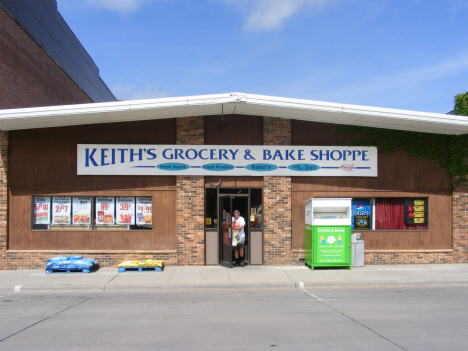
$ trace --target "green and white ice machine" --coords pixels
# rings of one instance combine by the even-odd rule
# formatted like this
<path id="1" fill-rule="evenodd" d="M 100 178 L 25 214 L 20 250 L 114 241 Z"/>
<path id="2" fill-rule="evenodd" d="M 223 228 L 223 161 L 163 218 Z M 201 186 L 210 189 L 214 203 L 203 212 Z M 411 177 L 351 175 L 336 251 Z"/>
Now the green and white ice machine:
<path id="1" fill-rule="evenodd" d="M 316 267 L 333 267 L 343 266 L 351 268 L 351 198 L 312 198 L 305 202 L 305 265 L 313 270 Z"/>

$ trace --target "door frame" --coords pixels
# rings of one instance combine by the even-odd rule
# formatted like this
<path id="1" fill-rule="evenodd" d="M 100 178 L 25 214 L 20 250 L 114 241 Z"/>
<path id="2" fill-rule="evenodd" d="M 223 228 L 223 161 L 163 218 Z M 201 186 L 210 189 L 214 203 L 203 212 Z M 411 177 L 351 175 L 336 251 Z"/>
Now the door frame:
<path id="1" fill-rule="evenodd" d="M 250 207 L 250 192 L 247 194 L 219 194 L 219 191 L 217 195 L 218 215 L 218 223 L 219 257 L 219 265 L 229 268 L 232 268 L 233 257 L 232 240 L 232 231 L 231 226 L 233 213 L 234 209 L 233 202 L 235 198 L 244 198 L 247 200 L 246 209 L 247 213 Z M 229 213 L 230 217 L 227 226 L 228 233 L 225 233 L 224 223 L 224 218 L 222 218 L 222 213 L 221 202 L 223 198 L 229 198 Z M 250 240 L 250 221 L 248 217 L 247 218 L 248 213 L 243 216 L 247 216 L 244 230 L 246 234 L 247 244 Z M 223 250 L 225 249 L 223 240 L 225 235 L 228 235 L 229 243 L 229 255 L 228 259 L 224 256 L 225 252 Z M 248 243 L 247 250 L 244 249 L 244 259 L 249 263 L 250 257 L 250 246 Z"/>
<path id="2" fill-rule="evenodd" d="M 261 228 L 251 228 L 252 224 L 250 217 L 252 202 L 252 197 L 254 200 L 254 206 L 256 207 L 261 205 L 264 210 L 264 188 L 260 186 L 248 187 L 221 187 L 217 186 L 205 187 L 205 196 L 204 213 L 205 219 L 210 218 L 216 213 L 217 223 L 213 226 L 212 221 L 208 222 L 204 220 L 205 244 L 205 265 L 220 265 L 222 253 L 222 223 L 220 213 L 220 196 L 247 197 L 247 204 L 246 213 L 240 213 L 244 216 L 246 223 L 245 227 L 247 243 L 245 250 L 245 258 L 249 265 L 264 265 L 264 216 Z M 252 249 L 255 249 L 255 263 L 252 262 Z M 209 264 L 207 260 L 208 251 L 209 252 Z M 239 194 L 239 190 L 245 191 Z M 261 235 L 260 242 L 258 236 Z"/>

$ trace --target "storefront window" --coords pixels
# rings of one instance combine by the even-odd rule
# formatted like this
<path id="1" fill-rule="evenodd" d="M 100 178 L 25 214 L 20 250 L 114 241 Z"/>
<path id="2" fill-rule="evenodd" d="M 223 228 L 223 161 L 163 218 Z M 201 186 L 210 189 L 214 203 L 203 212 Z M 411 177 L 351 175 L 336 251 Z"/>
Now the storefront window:
<path id="1" fill-rule="evenodd" d="M 421 217 L 418 217 L 420 223 L 408 223 L 407 216 L 405 218 L 405 199 L 407 203 L 415 200 L 412 199 L 392 198 L 380 198 L 375 200 L 375 230 L 422 230 L 427 229 L 427 200 L 421 199 L 423 203 L 420 213 L 422 213 Z M 423 216 L 425 212 L 426 216 Z"/>
<path id="2" fill-rule="evenodd" d="M 352 199 L 352 230 L 426 230 L 428 227 L 428 202 L 427 198 L 377 198 L 357 199 Z"/>
<path id="3" fill-rule="evenodd" d="M 148 230 L 152 229 L 152 197 L 106 197 L 76 196 L 33 196 L 33 229 L 42 230 Z"/>

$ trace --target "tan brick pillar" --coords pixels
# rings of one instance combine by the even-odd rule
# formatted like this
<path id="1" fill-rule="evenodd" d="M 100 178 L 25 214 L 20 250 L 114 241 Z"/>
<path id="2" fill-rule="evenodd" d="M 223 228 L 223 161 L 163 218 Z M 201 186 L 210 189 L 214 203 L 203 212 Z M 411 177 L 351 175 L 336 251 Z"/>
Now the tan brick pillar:
<path id="1" fill-rule="evenodd" d="M 462 183 L 462 184 L 454 186 L 452 192 L 452 237 L 453 259 L 453 263 L 468 263 L 468 183 Z"/>
<path id="2" fill-rule="evenodd" d="M 263 205 L 264 221 L 264 265 L 283 265 L 292 264 L 292 257 L 291 253 L 292 245 L 291 239 L 292 231 L 291 220 L 292 216 L 291 209 L 291 198 L 292 192 L 291 177 L 282 177 L 264 176 L 264 201 Z M 291 120 L 268 117 L 263 117 L 263 123 L 264 145 L 291 145 Z"/>
<path id="3" fill-rule="evenodd" d="M 7 252 L 8 230 L 8 183 L 7 179 L 9 162 L 8 164 L 9 152 L 9 135 L 8 131 L 1 131 L 0 134 L 0 270 L 4 270 L 7 269 Z"/>
<path id="4" fill-rule="evenodd" d="M 204 230 L 204 176 L 177 176 L 176 195 L 176 215 L 177 237 L 177 265 L 204 265 L 204 253 L 205 249 Z M 182 145 L 204 145 L 204 117 L 177 118 L 177 144 Z"/>

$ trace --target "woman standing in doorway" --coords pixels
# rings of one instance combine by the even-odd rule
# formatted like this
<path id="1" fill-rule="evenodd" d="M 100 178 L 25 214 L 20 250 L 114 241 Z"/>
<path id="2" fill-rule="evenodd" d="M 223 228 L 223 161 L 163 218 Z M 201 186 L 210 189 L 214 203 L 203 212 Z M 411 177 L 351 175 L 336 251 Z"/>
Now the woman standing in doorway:
<path id="1" fill-rule="evenodd" d="M 233 263 L 234 266 L 238 265 L 242 267 L 245 265 L 244 260 L 245 231 L 244 230 L 245 223 L 245 219 L 240 216 L 240 212 L 236 209 L 233 213 L 234 217 L 232 220 L 232 226 L 233 232 L 232 241 L 232 245 L 234 252 L 234 256 L 235 260 Z"/>

